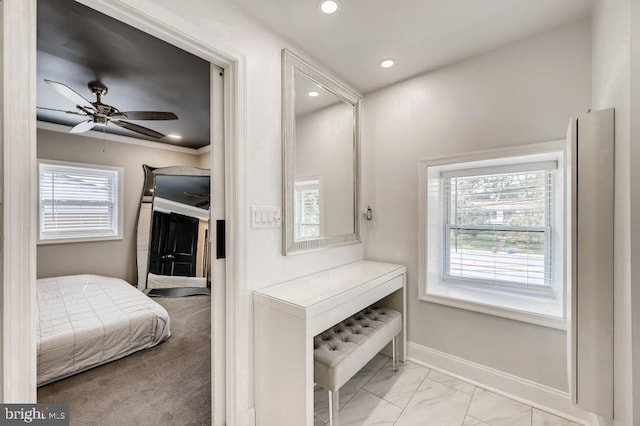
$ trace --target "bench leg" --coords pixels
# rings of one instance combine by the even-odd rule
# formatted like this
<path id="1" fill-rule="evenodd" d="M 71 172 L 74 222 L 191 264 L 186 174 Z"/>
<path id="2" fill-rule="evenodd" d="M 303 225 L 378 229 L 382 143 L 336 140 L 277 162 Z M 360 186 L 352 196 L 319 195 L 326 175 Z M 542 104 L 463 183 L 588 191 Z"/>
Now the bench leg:
<path id="1" fill-rule="evenodd" d="M 334 392 L 327 390 L 328 391 L 329 409 L 329 426 L 333 426 L 333 420 L 334 404 L 335 406 L 335 411 L 339 411 L 339 389 Z"/>
<path id="2" fill-rule="evenodd" d="M 328 393 L 329 413 L 329 426 L 333 426 L 333 392 L 329 390 L 328 389 Z"/>
<path id="3" fill-rule="evenodd" d="M 397 361 L 396 350 L 396 344 L 397 336 L 394 336 L 392 340 L 392 363 L 393 371 L 398 371 Z"/>

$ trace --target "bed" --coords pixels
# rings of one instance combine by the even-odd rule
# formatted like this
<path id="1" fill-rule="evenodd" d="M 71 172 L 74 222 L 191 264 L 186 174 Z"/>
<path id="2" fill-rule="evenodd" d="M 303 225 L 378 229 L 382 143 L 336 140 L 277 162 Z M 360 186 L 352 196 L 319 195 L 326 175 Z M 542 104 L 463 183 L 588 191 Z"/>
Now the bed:
<path id="1" fill-rule="evenodd" d="M 127 282 L 120 279 L 94 275 L 75 275 L 37 280 L 37 303 L 38 315 L 37 330 L 38 386 L 46 384 L 126 356 L 137 351 L 155 346 L 170 337 L 170 319 L 166 310 Z"/>

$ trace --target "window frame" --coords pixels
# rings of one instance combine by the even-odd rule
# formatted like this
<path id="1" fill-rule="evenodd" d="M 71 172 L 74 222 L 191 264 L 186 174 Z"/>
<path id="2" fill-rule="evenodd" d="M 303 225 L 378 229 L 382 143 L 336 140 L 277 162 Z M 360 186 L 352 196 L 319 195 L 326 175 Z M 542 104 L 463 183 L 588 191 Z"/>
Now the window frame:
<path id="1" fill-rule="evenodd" d="M 565 271 L 566 266 L 565 257 L 566 245 L 565 224 L 568 206 L 565 196 L 568 192 L 565 170 L 565 140 L 514 147 L 474 152 L 462 155 L 424 159 L 419 162 L 419 274 L 418 297 L 421 301 L 435 303 L 564 330 L 567 326 Z M 551 160 L 557 161 L 552 193 L 555 209 L 551 217 L 551 236 L 553 267 L 553 278 L 550 292 L 523 291 L 519 288 L 444 280 L 444 205 L 443 180 L 439 175 L 446 170 L 491 167 Z"/>
<path id="2" fill-rule="evenodd" d="M 37 190 L 38 212 L 38 227 L 37 244 L 40 245 L 89 242 L 110 241 L 119 240 L 123 240 L 124 186 L 124 169 L 120 167 L 82 163 L 44 159 L 38 159 Z M 62 237 L 56 237 L 42 238 L 41 231 L 41 211 L 42 200 L 40 196 L 41 179 L 40 174 L 41 165 L 52 166 L 74 167 L 86 169 L 92 169 L 102 171 L 110 171 L 115 172 L 117 181 L 116 188 L 117 191 L 114 203 L 116 204 L 113 210 L 113 217 L 115 224 L 115 234 L 82 236 Z"/>

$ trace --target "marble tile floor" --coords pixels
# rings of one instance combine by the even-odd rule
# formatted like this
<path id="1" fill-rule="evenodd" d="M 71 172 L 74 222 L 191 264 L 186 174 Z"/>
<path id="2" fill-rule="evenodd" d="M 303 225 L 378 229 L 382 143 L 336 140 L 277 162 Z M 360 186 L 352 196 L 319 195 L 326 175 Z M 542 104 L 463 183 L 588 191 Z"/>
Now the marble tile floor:
<path id="1" fill-rule="evenodd" d="M 409 362 L 401 364 L 398 372 L 393 372 L 390 359 L 379 354 L 339 390 L 340 410 L 335 415 L 334 426 L 382 426 L 386 425 L 410 426 L 578 426 L 578 424 L 494 393 L 440 372 Z M 318 386 L 315 391 L 314 404 L 315 426 L 328 426 L 328 401 L 327 392 Z"/>

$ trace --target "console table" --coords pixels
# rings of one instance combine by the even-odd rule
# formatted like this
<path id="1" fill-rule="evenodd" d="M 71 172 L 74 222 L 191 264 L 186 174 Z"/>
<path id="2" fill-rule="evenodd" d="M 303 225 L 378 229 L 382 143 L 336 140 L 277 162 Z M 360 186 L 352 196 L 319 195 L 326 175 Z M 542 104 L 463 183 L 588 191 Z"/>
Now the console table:
<path id="1" fill-rule="evenodd" d="M 313 425 L 314 392 L 313 361 L 313 337 L 318 334 L 370 305 L 377 304 L 390 307 L 401 312 L 403 317 L 403 330 L 400 341 L 400 360 L 404 361 L 406 356 L 406 267 L 399 265 L 369 261 L 360 261 L 254 291 L 255 392 L 256 422 L 258 426 L 290 426 Z"/>

